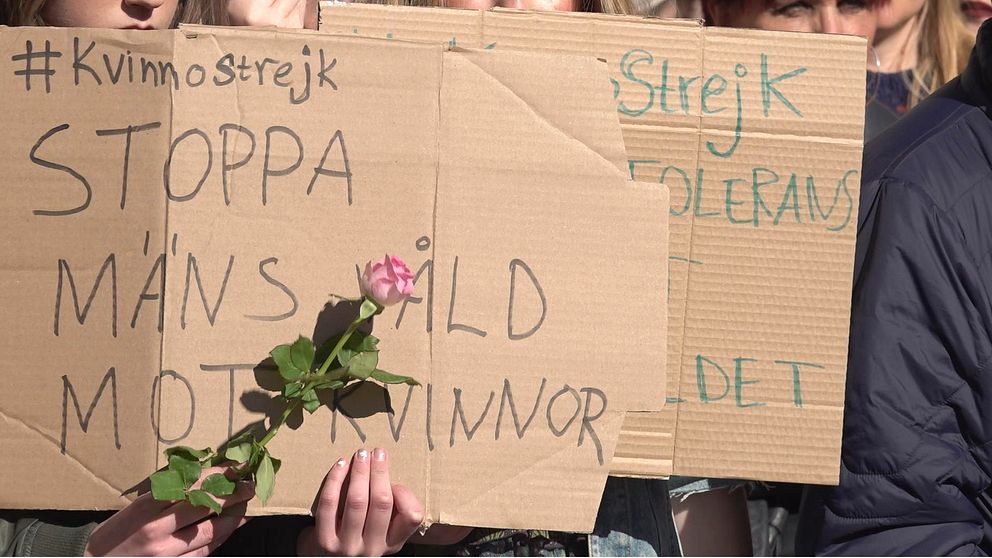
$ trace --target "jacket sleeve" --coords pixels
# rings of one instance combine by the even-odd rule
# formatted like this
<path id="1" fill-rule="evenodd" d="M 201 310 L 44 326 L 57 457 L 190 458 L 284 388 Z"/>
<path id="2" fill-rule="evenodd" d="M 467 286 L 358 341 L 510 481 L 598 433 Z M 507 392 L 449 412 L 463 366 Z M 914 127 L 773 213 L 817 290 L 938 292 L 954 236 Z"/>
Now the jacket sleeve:
<path id="1" fill-rule="evenodd" d="M 988 330 L 988 297 L 978 266 L 969 251 L 960 225 L 933 203 L 926 191 L 909 183 L 883 183 L 872 200 L 864 200 L 856 260 L 840 484 L 836 487 L 811 487 L 807 490 L 800 527 L 798 555 L 980 555 L 986 521 L 975 502 L 989 484 L 988 459 L 975 459 L 992 437 L 992 382 L 985 368 L 991 351 Z"/>
<path id="2" fill-rule="evenodd" d="M 36 518 L 12 518 L 0 517 L 0 550 L 3 556 L 83 556 L 91 532 L 96 526 L 95 522 L 76 527 L 62 526 L 45 522 Z"/>

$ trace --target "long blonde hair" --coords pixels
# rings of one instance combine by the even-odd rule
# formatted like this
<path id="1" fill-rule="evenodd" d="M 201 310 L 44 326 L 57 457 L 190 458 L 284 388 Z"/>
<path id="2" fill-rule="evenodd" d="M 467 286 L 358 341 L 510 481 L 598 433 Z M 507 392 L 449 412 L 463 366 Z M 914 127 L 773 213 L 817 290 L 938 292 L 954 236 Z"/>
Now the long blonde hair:
<path id="1" fill-rule="evenodd" d="M 921 13 L 919 22 L 920 28 L 917 63 L 912 72 L 912 79 L 908 107 L 914 106 L 927 96 L 961 73 L 965 67 L 975 43 L 975 37 L 966 26 L 960 10 L 960 3 L 949 0 L 928 0 Z"/>
<path id="2" fill-rule="evenodd" d="M 180 0 L 174 24 L 183 23 L 198 23 L 214 25 L 227 25 L 227 17 L 224 0 Z M 41 26 L 45 25 L 41 15 L 42 10 L 47 0 L 0 0 L 0 14 L 6 14 L 8 20 L 0 23 L 13 26 Z"/>

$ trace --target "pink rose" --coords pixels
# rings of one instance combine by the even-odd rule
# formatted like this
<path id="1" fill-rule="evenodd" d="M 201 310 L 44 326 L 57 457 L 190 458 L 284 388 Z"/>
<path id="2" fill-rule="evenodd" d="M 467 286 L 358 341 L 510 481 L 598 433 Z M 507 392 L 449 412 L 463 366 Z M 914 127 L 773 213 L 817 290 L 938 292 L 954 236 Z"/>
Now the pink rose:
<path id="1" fill-rule="evenodd" d="M 404 301 L 414 292 L 414 275 L 406 265 L 399 257 L 386 255 L 383 261 L 368 261 L 361 279 L 361 285 L 362 293 L 383 307 L 391 306 Z"/>

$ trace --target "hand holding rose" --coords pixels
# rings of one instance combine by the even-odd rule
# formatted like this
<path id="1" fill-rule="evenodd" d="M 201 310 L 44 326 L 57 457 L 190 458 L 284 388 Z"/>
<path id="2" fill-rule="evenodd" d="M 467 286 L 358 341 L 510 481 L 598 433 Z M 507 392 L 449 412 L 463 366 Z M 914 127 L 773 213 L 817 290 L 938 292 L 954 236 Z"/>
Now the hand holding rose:
<path id="1" fill-rule="evenodd" d="M 230 496 L 213 498 L 224 508 L 220 515 L 213 514 L 210 508 L 191 505 L 188 501 L 166 502 L 155 500 L 150 493 L 145 493 L 99 526 L 91 535 L 85 550 L 85 556 L 207 556 L 224 542 L 239 527 L 249 520 L 244 516 L 247 501 L 255 495 L 251 483 L 241 482 Z M 206 469 L 204 477 L 225 472 L 224 468 Z M 202 484 L 202 480 L 194 486 Z"/>
<path id="2" fill-rule="evenodd" d="M 271 454 L 268 445 L 293 414 L 301 409 L 312 415 L 333 398 L 330 394 L 351 385 L 371 381 L 386 385 L 393 384 L 420 385 L 414 378 L 391 373 L 379 368 L 379 339 L 365 331 L 359 331 L 361 326 L 384 311 L 385 307 L 397 304 L 407 299 L 414 291 L 414 276 L 400 258 L 387 255 L 382 262 L 369 262 L 361 279 L 362 296 L 357 314 L 344 332 L 325 341 L 318 347 L 307 337 L 300 335 L 294 343 L 276 346 L 269 354 L 278 372 L 279 385 L 266 388 L 280 393 L 274 398 L 284 405 L 282 413 L 271 421 L 261 439 L 250 429 L 227 441 L 218 451 L 179 446 L 165 450 L 168 466 L 150 476 L 152 497 L 161 502 L 183 502 L 221 512 L 222 507 L 208 496 L 229 496 L 235 490 L 235 481 L 250 480 L 260 500 L 265 504 L 273 494 L 276 477 L 282 462 Z M 204 468 L 225 461 L 235 463 L 232 479 L 216 474 L 204 480 L 202 490 L 197 483 Z M 385 453 L 379 449 L 380 457 L 371 480 L 384 478 L 388 489 L 388 468 L 385 464 Z M 355 467 L 357 477 L 367 476 L 368 456 L 366 451 Z M 332 491 L 341 489 L 333 483 L 344 480 L 332 474 L 328 478 Z M 343 541 L 344 548 L 352 548 L 348 541 Z M 364 486 L 365 495 L 369 494 L 370 486 Z M 360 548 L 379 548 L 374 545 Z"/>

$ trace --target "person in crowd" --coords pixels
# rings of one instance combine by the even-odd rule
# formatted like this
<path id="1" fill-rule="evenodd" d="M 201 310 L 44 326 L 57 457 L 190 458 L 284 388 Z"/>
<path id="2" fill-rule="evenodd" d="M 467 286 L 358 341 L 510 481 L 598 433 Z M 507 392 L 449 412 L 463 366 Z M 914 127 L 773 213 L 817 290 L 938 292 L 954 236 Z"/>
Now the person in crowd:
<path id="1" fill-rule="evenodd" d="M 973 44 L 973 36 L 964 25 L 958 4 L 948 0 L 775 0 L 771 2 L 739 0 L 705 0 L 704 5 L 708 21 L 718 26 L 756 28 L 770 30 L 849 34 L 866 37 L 869 41 L 865 140 L 869 141 L 927 95 L 958 74 L 966 61 Z"/>
<path id="2" fill-rule="evenodd" d="M 255 495 L 252 486 L 242 481 L 233 495 L 218 499 L 224 510 L 220 515 L 184 502 L 174 503 L 156 501 L 146 492 L 113 516 L 59 512 L 8 511 L 0 515 L 0 551 L 1 555 L 78 556 L 124 555 L 137 556 L 206 556 L 215 551 L 245 522 L 246 503 Z M 361 449 L 350 460 L 340 459 L 331 467 L 318 493 L 315 519 L 298 525 L 294 531 L 259 528 L 259 533 L 275 535 L 262 546 L 240 547 L 239 555 L 265 548 L 280 555 L 379 555 L 396 552 L 421 525 L 424 511 L 418 499 L 403 485 L 390 483 L 388 454 L 380 448 L 371 452 Z M 0 24 L 143 29 L 167 29 L 181 22 L 302 27 L 316 20 L 316 2 L 297 0 L 122 0 L 0 0 Z M 208 469 L 201 478 L 225 469 Z M 305 11 L 313 10 L 312 19 Z"/>
<path id="3" fill-rule="evenodd" d="M 889 120 L 893 121 L 928 95 L 958 75 L 965 65 L 974 43 L 974 32 L 967 29 L 958 2 L 944 0 L 890 0 L 878 9 L 877 31 L 870 52 L 870 68 L 867 85 L 869 100 L 878 104 L 891 113 Z M 874 137 L 884 126 L 872 130 L 867 139 Z"/>
<path id="4" fill-rule="evenodd" d="M 969 30 L 972 34 L 976 34 L 978 29 L 984 21 L 992 17 L 992 0 L 963 0 L 960 5 L 960 8 L 966 24 Z"/>
<path id="5" fill-rule="evenodd" d="M 117 28 L 166 29 L 181 21 L 200 22 L 205 17 L 206 9 L 198 2 L 188 2 L 177 0 L 155 0 L 115 2 L 110 0 L 99 0 L 88 2 L 65 0 L 0 0 L 1 10 L 6 16 L 5 25 L 18 26 L 63 26 Z"/>
<path id="6" fill-rule="evenodd" d="M 704 11 L 707 22 L 716 26 L 857 35 L 865 37 L 869 44 L 867 66 L 865 141 L 869 141 L 894 122 L 908 109 L 933 90 L 958 74 L 974 41 L 964 28 L 958 5 L 948 0 L 774 0 L 767 2 L 760 0 L 704 0 Z"/>
<path id="7" fill-rule="evenodd" d="M 244 26 L 269 26 L 316 29 L 317 9 L 317 0 L 230 0 L 226 2 L 214 0 L 159 0 L 112 2 L 76 2 L 68 0 L 0 0 L 0 23 L 13 26 L 42 25 L 88 27 L 130 27 L 148 29 L 158 29 L 167 28 L 181 22 Z M 98 4 L 120 5 L 120 10 L 111 12 Z"/>
<path id="8" fill-rule="evenodd" d="M 874 39 L 881 11 L 889 0 L 703 0 L 704 17 L 708 24 L 724 27 L 749 28 L 778 31 L 789 31 L 855 35 L 865 37 L 870 46 Z M 869 94 L 866 102 L 865 133 L 866 140 L 895 121 L 897 117 L 893 111 L 887 108 L 871 95 L 871 83 L 877 80 L 878 65 L 873 50 L 869 48 L 867 79 L 869 83 Z"/>
<path id="9" fill-rule="evenodd" d="M 992 24 L 984 23 L 978 34 L 977 44 L 963 73 L 925 100 L 870 144 L 865 153 L 854 276 L 843 445 L 839 487 L 809 487 L 803 506 L 799 553 L 830 555 L 992 555 L 992 378 L 986 371 L 992 351 L 992 286 L 988 270 L 992 241 L 988 225 L 992 207 L 992 127 L 988 110 L 992 99 Z"/>
<path id="10" fill-rule="evenodd" d="M 703 9 L 707 23 L 722 27 L 745 28 L 768 30 L 856 35 L 866 37 L 870 44 L 874 36 L 880 7 L 888 0 L 703 0 Z"/>
<path id="11" fill-rule="evenodd" d="M 496 7 L 549 11 L 573 11 L 596 12 L 621 15 L 635 15 L 665 17 L 675 17 L 677 9 L 676 0 L 387 0 L 390 4 L 407 5 L 423 5 L 441 7 L 484 10 Z"/>

